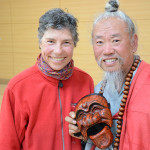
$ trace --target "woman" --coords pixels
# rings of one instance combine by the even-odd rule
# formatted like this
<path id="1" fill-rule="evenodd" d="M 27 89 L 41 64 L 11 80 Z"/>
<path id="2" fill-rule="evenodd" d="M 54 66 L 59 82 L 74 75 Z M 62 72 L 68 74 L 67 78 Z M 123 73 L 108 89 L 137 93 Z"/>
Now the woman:
<path id="1" fill-rule="evenodd" d="M 81 149 L 81 144 L 80 140 L 74 138 L 69 135 L 68 122 L 65 121 L 65 117 L 68 116 L 73 106 L 79 99 L 88 94 L 93 92 L 93 87 L 94 87 L 92 78 L 86 73 L 75 67 L 72 58 L 73 54 L 73 50 L 78 40 L 77 25 L 77 19 L 70 14 L 58 8 L 47 11 L 40 19 L 38 31 L 39 45 L 41 52 L 37 59 L 37 63 L 33 66 L 19 74 L 12 79 L 10 81 L 5 91 L 3 98 L 0 117 L 0 149 L 6 150 L 10 149 L 21 150 L 77 150 Z"/>

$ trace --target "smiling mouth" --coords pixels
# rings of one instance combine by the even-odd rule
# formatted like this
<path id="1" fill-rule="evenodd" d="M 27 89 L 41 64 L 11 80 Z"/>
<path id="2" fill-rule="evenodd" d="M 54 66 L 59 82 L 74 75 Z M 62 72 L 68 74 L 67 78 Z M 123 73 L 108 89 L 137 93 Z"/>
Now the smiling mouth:
<path id="1" fill-rule="evenodd" d="M 57 58 L 59 57 L 51 57 L 52 60 L 57 61 L 61 61 L 65 59 L 65 57 Z"/>
<path id="2" fill-rule="evenodd" d="M 109 63 L 117 61 L 117 59 L 115 58 L 113 59 L 108 59 L 104 60 L 104 62 Z"/>
<path id="3" fill-rule="evenodd" d="M 98 133 L 102 131 L 105 126 L 109 126 L 108 125 L 104 123 L 101 123 L 97 124 L 89 128 L 88 127 L 87 134 L 88 136 L 92 136 L 97 134 Z"/>

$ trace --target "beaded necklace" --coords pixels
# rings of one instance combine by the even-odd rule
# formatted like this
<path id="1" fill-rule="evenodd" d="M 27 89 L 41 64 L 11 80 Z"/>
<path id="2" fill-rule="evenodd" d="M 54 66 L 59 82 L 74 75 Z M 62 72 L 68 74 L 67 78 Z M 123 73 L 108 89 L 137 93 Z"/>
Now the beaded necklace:
<path id="1" fill-rule="evenodd" d="M 128 95 L 131 82 L 132 76 L 133 76 L 133 72 L 135 71 L 137 67 L 139 62 L 140 62 L 140 57 L 138 56 L 137 55 L 131 67 L 129 72 L 127 74 L 125 80 L 125 84 L 123 94 L 124 92 L 123 98 L 122 98 L 119 110 L 117 120 L 118 118 L 117 125 L 117 131 L 114 145 L 113 150 L 118 150 L 120 139 L 121 132 L 122 128 L 122 122 L 125 108 Z M 98 93 L 103 94 L 104 89 L 106 84 L 106 81 L 104 81 L 100 89 L 100 92 Z"/>

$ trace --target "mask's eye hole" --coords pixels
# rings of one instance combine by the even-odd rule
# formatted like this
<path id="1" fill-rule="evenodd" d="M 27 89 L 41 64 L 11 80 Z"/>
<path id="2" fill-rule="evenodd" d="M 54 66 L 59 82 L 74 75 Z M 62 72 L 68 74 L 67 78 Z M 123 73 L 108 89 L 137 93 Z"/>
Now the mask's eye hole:
<path id="1" fill-rule="evenodd" d="M 76 119 L 77 119 L 84 116 L 85 114 L 86 113 L 82 110 L 78 110 L 76 114 Z"/>
<path id="2" fill-rule="evenodd" d="M 91 112 L 94 112 L 102 110 L 105 108 L 104 106 L 99 104 L 100 103 L 94 103 L 92 104 L 91 104 L 90 108 L 89 108 Z"/>

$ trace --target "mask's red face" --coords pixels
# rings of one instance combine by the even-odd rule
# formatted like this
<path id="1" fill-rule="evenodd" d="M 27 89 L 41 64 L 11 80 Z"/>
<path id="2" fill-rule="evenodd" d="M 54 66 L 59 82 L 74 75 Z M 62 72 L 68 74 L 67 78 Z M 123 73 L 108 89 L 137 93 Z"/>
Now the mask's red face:
<path id="1" fill-rule="evenodd" d="M 105 98 L 99 94 L 91 94 L 82 98 L 77 104 L 75 109 L 76 115 L 77 124 L 82 134 L 87 141 L 88 137 L 92 140 L 95 145 L 100 148 L 103 149 L 107 147 L 112 143 L 113 137 L 110 128 L 112 125 L 112 116 L 107 102 Z"/>

